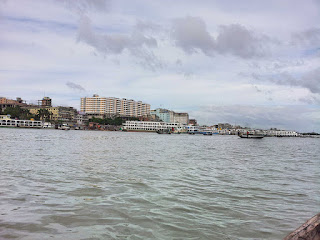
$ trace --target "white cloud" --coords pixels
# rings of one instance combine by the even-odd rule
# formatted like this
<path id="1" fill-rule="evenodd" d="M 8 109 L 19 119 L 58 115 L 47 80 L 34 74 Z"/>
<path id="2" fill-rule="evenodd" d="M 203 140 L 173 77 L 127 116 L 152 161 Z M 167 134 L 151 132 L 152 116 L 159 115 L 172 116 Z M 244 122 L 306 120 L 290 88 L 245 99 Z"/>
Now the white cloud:
<path id="1" fill-rule="evenodd" d="M 1 4 L 0 45 L 0 95 L 12 98 L 19 96 L 27 100 L 41 99 L 44 92 L 53 99 L 55 105 L 63 104 L 79 107 L 81 97 L 95 93 L 105 96 L 127 97 L 151 103 L 153 107 L 163 106 L 174 110 L 190 111 L 191 117 L 199 118 L 199 122 L 206 123 L 225 121 L 240 121 L 245 118 L 248 123 L 266 125 L 279 124 L 271 119 L 277 119 L 277 114 L 295 117 L 295 105 L 303 114 L 299 115 L 299 121 L 295 122 L 281 116 L 279 126 L 290 128 L 302 128 L 304 121 L 320 131 L 320 127 L 313 122 L 319 120 L 316 109 L 320 97 L 319 68 L 319 29 L 315 27 L 320 20 L 319 8 L 314 1 L 271 1 L 264 3 L 257 3 L 250 1 L 195 1 L 151 1 L 142 0 L 124 1 L 83 0 L 44 1 L 36 0 L 22 1 L 10 0 Z M 193 111 L 201 106 L 212 106 L 211 108 L 201 107 L 199 111 Z M 234 106 L 235 102 L 240 106 L 238 111 Z"/>

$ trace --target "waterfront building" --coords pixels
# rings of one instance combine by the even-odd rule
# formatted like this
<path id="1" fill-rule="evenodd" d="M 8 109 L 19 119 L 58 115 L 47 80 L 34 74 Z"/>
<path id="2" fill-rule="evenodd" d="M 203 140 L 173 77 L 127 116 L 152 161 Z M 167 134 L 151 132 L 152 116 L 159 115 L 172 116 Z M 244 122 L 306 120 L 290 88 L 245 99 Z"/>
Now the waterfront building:
<path id="1" fill-rule="evenodd" d="M 126 121 L 123 125 L 123 129 L 127 131 L 149 131 L 154 132 L 158 130 L 163 130 L 170 129 L 170 130 L 174 129 L 176 131 L 181 131 L 183 130 L 185 125 L 178 123 L 172 123 L 160 122 L 140 121 Z"/>
<path id="2" fill-rule="evenodd" d="M 8 99 L 4 97 L 0 97 L 0 111 L 4 111 L 7 107 L 13 107 L 13 108 L 17 106 L 24 107 L 28 105 L 19 97 L 16 98 L 16 100 Z"/>
<path id="3" fill-rule="evenodd" d="M 296 137 L 300 135 L 295 131 L 285 130 L 284 130 L 265 130 L 264 133 L 266 136 L 284 137 Z"/>
<path id="4" fill-rule="evenodd" d="M 192 125 L 196 126 L 197 124 L 197 120 L 195 119 L 189 119 L 189 123 L 187 124 Z"/>
<path id="5" fill-rule="evenodd" d="M 189 122 L 189 117 L 188 113 L 174 113 L 174 120 L 173 122 L 179 123 L 187 125 Z"/>
<path id="6" fill-rule="evenodd" d="M 164 122 L 171 123 L 169 122 L 174 122 L 174 112 L 167 109 L 158 108 L 154 110 L 152 110 L 150 114 L 153 115 L 157 116 L 158 118 Z"/>
<path id="7" fill-rule="evenodd" d="M 36 115 L 37 115 L 39 110 L 42 109 L 47 109 L 51 114 L 51 120 L 55 121 L 70 122 L 75 122 L 75 119 L 77 115 L 77 110 L 72 107 L 67 107 L 59 106 L 57 107 L 49 107 L 45 108 L 37 107 L 27 107 L 31 114 Z"/>
<path id="8" fill-rule="evenodd" d="M 11 119 L 9 115 L 0 115 L 0 127 L 17 127 L 34 128 L 42 128 L 43 124 L 42 121 L 26 120 L 19 120 Z"/>
<path id="9" fill-rule="evenodd" d="M 76 117 L 76 123 L 78 126 L 82 126 L 87 124 L 88 122 L 88 118 L 87 114 L 81 112 L 80 111 Z"/>
<path id="10" fill-rule="evenodd" d="M 187 125 L 189 122 L 189 117 L 188 113 L 177 113 L 173 111 L 166 109 L 158 108 L 156 109 L 151 111 L 151 115 L 154 115 L 164 122 L 171 123 L 179 123 Z"/>
<path id="11" fill-rule="evenodd" d="M 81 98 L 81 104 L 80 111 L 90 115 L 104 116 L 105 115 L 110 117 L 116 115 L 130 117 L 135 117 L 148 116 L 150 113 L 150 104 L 142 103 L 141 101 L 137 101 L 130 99 L 123 98 L 121 99 L 113 97 L 101 97 L 94 93 L 93 97 L 89 97 Z"/>
<path id="12" fill-rule="evenodd" d="M 90 114 L 95 114 L 102 115 L 106 113 L 107 99 L 103 97 L 99 97 L 99 95 L 95 94 L 94 93 L 93 97 L 87 98 L 81 98 L 81 104 L 80 111 L 83 112 Z"/>
<path id="13" fill-rule="evenodd" d="M 38 100 L 38 106 L 40 106 L 42 108 L 52 107 L 52 99 L 48 97 L 44 97 L 42 100 Z"/>
<path id="14" fill-rule="evenodd" d="M 232 129 L 233 127 L 231 124 L 227 123 L 219 123 L 216 125 L 214 125 L 214 127 L 220 130 L 227 129 Z"/>

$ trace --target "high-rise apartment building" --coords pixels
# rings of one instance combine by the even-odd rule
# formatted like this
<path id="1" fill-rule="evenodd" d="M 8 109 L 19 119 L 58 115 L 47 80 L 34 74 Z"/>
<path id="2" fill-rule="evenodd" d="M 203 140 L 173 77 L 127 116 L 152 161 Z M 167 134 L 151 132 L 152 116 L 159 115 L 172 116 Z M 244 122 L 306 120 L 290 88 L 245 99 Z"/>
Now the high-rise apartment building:
<path id="1" fill-rule="evenodd" d="M 94 93 L 93 97 L 89 97 L 81 98 L 81 106 L 80 111 L 88 114 L 105 115 L 115 115 L 135 117 L 146 116 L 150 114 L 150 104 L 143 103 L 140 101 L 135 101 L 131 99 L 124 99 L 126 98 L 121 99 L 113 97 L 101 97 L 95 94 Z"/>
<path id="2" fill-rule="evenodd" d="M 93 97 L 89 98 L 81 98 L 81 106 L 80 111 L 83 112 L 90 114 L 105 114 L 106 110 L 106 102 L 107 102 L 106 98 L 102 97 L 97 96 L 99 95 L 94 94 Z"/>

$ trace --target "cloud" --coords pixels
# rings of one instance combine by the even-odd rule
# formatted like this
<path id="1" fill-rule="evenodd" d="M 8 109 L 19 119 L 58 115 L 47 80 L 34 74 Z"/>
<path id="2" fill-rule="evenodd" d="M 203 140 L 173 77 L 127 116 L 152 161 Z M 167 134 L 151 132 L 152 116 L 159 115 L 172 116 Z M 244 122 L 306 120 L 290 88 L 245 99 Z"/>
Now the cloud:
<path id="1" fill-rule="evenodd" d="M 304 106 L 259 106 L 237 105 L 229 105 L 227 106 L 201 106 L 199 110 L 191 112 L 192 116 L 197 118 L 198 122 L 203 122 L 209 124 L 209 125 L 223 122 L 250 127 L 267 128 L 275 127 L 282 129 L 299 130 L 306 131 L 314 129 L 319 129 L 320 123 L 314 120 L 320 118 L 319 109 L 307 108 Z"/>
<path id="2" fill-rule="evenodd" d="M 162 27 L 159 25 L 152 22 L 146 21 L 145 21 L 138 19 L 135 26 L 136 29 L 142 32 L 153 31 L 162 31 Z"/>
<path id="3" fill-rule="evenodd" d="M 299 101 L 306 104 L 311 104 L 309 105 L 315 104 L 320 105 L 320 98 L 316 96 L 311 95 L 309 96 L 303 97 L 298 99 L 298 101 Z"/>
<path id="4" fill-rule="evenodd" d="M 57 3 L 64 4 L 67 8 L 80 14 L 84 14 L 88 12 L 89 11 L 105 11 L 109 10 L 110 6 L 110 0 L 79 0 L 75 1 L 71 0 L 56 0 Z"/>
<path id="5" fill-rule="evenodd" d="M 197 17 L 192 17 L 188 16 L 184 18 L 176 19 L 173 22 L 173 26 L 171 34 L 172 38 L 177 46 L 181 48 L 187 53 L 194 53 L 200 50 L 205 54 L 211 56 L 213 53 L 215 43 L 213 37 L 209 33 L 206 28 L 206 24 L 201 18 Z"/>
<path id="6" fill-rule="evenodd" d="M 261 57 L 267 55 L 268 45 L 278 43 L 265 35 L 259 34 L 249 30 L 245 27 L 239 24 L 224 25 L 220 25 L 217 37 L 215 39 L 208 31 L 205 23 L 200 17 L 194 17 L 188 16 L 184 18 L 175 19 L 173 22 L 171 36 L 175 44 L 189 54 L 195 53 L 199 51 L 203 52 L 206 56 L 212 56 L 216 53 L 234 55 L 243 58 L 248 58 Z"/>
<path id="7" fill-rule="evenodd" d="M 320 67 L 305 73 L 300 76 L 295 76 L 287 72 L 282 72 L 278 74 L 269 76 L 260 74 L 252 73 L 251 76 L 254 79 L 260 82 L 264 82 L 267 81 L 280 85 L 284 85 L 296 87 L 302 87 L 308 89 L 311 93 L 315 93 L 320 94 Z"/>
<path id="8" fill-rule="evenodd" d="M 242 58 L 246 58 L 261 57 L 267 55 L 267 45 L 272 42 L 270 38 L 265 35 L 259 35 L 249 30 L 243 26 L 238 24 L 232 24 L 227 26 L 220 26 L 220 30 L 216 40 L 216 51 L 223 54 L 226 53 L 232 54 L 238 56 Z"/>
<path id="9" fill-rule="evenodd" d="M 72 89 L 82 91 L 86 91 L 81 85 L 77 84 L 74 83 L 69 81 L 69 82 L 66 83 L 67 86 Z"/>
<path id="10" fill-rule="evenodd" d="M 310 29 L 300 32 L 292 34 L 292 44 L 296 45 L 315 46 L 319 47 L 320 45 L 320 28 L 310 28 Z"/>
<path id="11" fill-rule="evenodd" d="M 162 68 L 163 64 L 155 55 L 150 48 L 157 48 L 158 44 L 156 39 L 154 37 L 145 35 L 135 27 L 131 33 L 132 34 L 122 34 L 118 33 L 106 34 L 101 34 L 94 32 L 90 19 L 85 16 L 81 16 L 78 32 L 78 40 L 86 43 L 96 49 L 96 51 L 105 55 L 119 55 L 123 53 L 127 50 L 132 56 L 138 59 L 137 62 L 146 68 L 153 70 L 157 68 Z"/>

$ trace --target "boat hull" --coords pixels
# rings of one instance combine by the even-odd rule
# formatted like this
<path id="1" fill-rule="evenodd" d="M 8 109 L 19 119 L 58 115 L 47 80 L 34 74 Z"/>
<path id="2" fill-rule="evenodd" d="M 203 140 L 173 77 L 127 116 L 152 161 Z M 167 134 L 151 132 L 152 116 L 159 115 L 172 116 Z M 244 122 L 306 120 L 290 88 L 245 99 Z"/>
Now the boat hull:
<path id="1" fill-rule="evenodd" d="M 248 134 L 250 135 L 241 135 L 238 137 L 243 138 L 257 139 L 261 139 L 265 136 L 259 135 L 252 135 Z"/>

